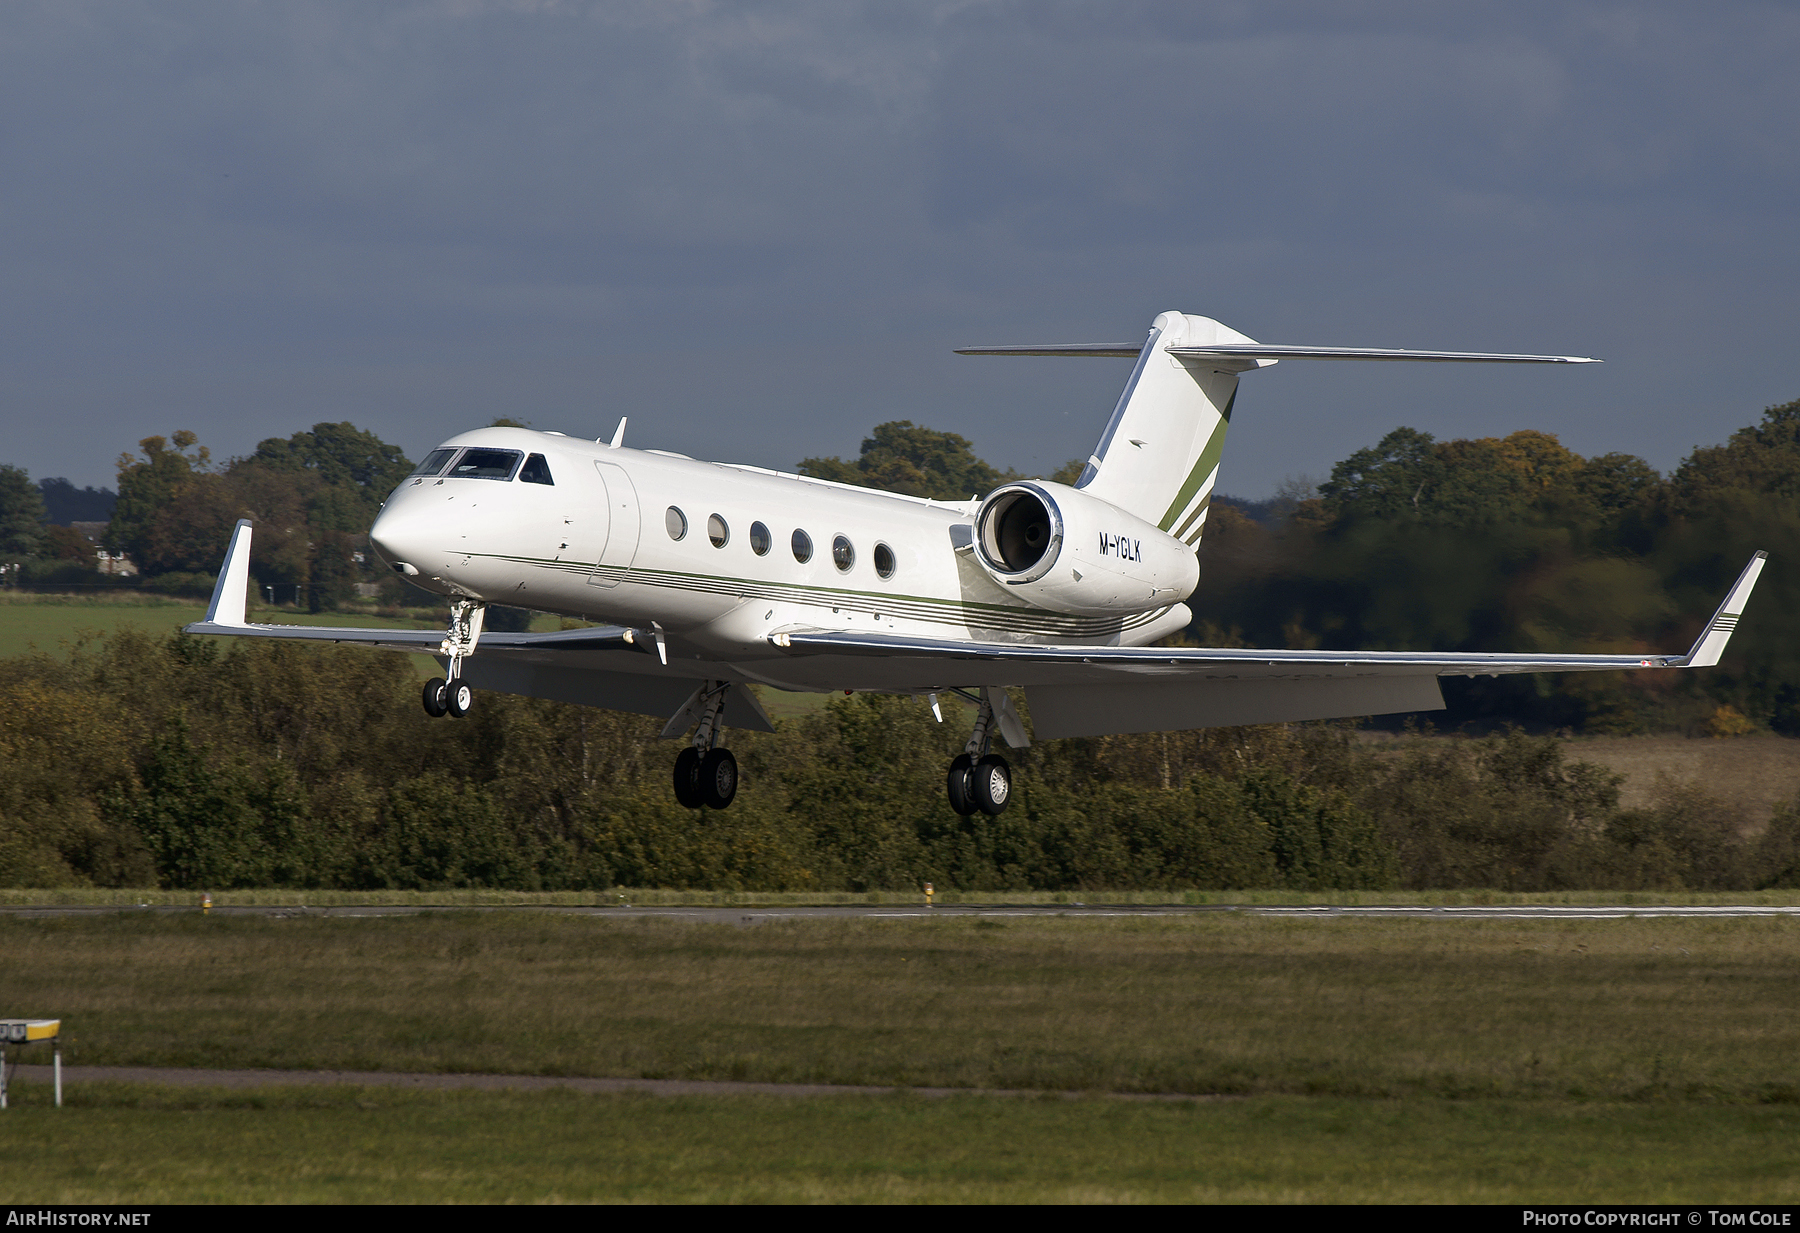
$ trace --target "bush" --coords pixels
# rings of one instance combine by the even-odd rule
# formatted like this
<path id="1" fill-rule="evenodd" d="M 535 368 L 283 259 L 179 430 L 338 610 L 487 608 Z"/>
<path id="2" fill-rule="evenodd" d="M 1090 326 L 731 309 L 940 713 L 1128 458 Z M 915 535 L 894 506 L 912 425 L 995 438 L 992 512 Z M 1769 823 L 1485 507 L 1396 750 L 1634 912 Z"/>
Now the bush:
<path id="1" fill-rule="evenodd" d="M 942 794 L 945 768 L 967 739 L 966 712 L 938 724 L 920 699 L 870 694 L 842 697 L 770 734 L 732 733 L 744 786 L 730 811 L 703 814 L 676 806 L 667 779 L 677 743 L 656 740 L 662 720 L 489 693 L 462 724 L 431 722 L 417 706 L 417 679 L 405 658 L 303 644 L 151 637 L 127 631 L 83 644 L 67 662 L 36 655 L 0 662 L 0 882 L 105 885 L 601 889 L 618 883 L 682 888 L 860 890 L 917 886 L 986 890 L 1502 888 L 1727 889 L 1800 884 L 1800 804 L 1752 844 L 1733 810 L 1689 788 L 1667 786 L 1650 809 L 1620 810 L 1617 779 L 1544 737 L 1433 738 L 1377 747 L 1355 743 L 1344 724 L 1274 726 L 1050 742 L 1007 754 L 1015 769 L 1015 803 L 1000 817 L 954 815 Z"/>

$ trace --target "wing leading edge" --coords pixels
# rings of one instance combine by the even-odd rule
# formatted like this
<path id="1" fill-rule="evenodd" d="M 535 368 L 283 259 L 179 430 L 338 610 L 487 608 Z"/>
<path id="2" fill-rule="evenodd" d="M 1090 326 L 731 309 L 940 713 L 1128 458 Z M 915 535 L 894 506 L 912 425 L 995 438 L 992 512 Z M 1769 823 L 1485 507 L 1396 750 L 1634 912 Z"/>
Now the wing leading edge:
<path id="1" fill-rule="evenodd" d="M 1686 655 L 1559 655 L 1127 647 L 955 641 L 892 635 L 793 630 L 770 637 L 773 655 L 806 662 L 808 681 L 834 677 L 862 689 L 915 692 L 959 686 L 1019 685 L 1028 691 L 1035 730 L 1043 737 L 1094 735 L 1369 715 L 1442 708 L 1438 677 L 1712 666 L 1719 662 L 1767 558 L 1757 552 Z M 665 666 L 641 631 L 615 626 L 544 633 L 487 633 L 464 667 L 467 681 L 479 688 L 666 717 L 681 708 L 701 675 L 748 680 L 780 677 L 756 662 L 733 665 L 696 660 Z M 243 520 L 236 529 L 205 620 L 186 626 L 187 633 L 336 643 L 440 656 L 448 653 L 441 631 L 253 624 L 245 618 L 251 526 Z M 733 689 L 724 721 L 732 727 L 768 731 L 773 727 L 751 692 Z M 811 686 L 769 680 L 788 689 Z"/>
<path id="2" fill-rule="evenodd" d="M 538 633 L 482 633 L 476 654 L 467 661 L 463 676 L 474 688 L 665 717 L 684 705 L 700 676 L 662 670 L 653 642 L 640 631 L 616 626 Z M 184 627 L 191 634 L 333 643 L 443 657 L 449 654 L 444 631 L 263 624 L 247 622 L 246 607 L 252 527 L 248 520 L 238 521 L 204 620 Z M 773 732 L 773 724 L 752 693 L 734 689 L 727 698 L 724 722 L 734 728 Z"/>
<path id="3" fill-rule="evenodd" d="M 792 655 L 875 657 L 911 663 L 913 678 L 936 674 L 945 682 L 1023 685 L 1031 702 L 1034 728 L 1045 737 L 1098 735 L 1442 709 L 1438 677 L 1712 666 L 1719 661 L 1768 556 L 1759 550 L 1749 562 L 1686 655 L 1565 655 L 1059 646 L 948 641 L 830 631 L 781 633 L 771 641 Z"/>

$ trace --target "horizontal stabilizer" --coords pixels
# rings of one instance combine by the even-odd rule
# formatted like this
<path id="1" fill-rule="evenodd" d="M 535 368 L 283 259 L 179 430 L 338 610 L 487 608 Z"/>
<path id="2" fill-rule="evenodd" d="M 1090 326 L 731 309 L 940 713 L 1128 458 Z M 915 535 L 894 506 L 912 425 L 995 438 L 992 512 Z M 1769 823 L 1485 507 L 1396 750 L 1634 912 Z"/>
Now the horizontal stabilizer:
<path id="1" fill-rule="evenodd" d="M 1250 343 L 1167 347 L 1169 355 L 1193 359 L 1255 360 L 1303 359 L 1327 360 L 1581 364 L 1603 363 L 1591 357 L 1370 348 L 1355 348 Z M 955 353 L 961 355 L 1138 358 L 1143 344 L 1093 344 L 1020 345 L 958 349 Z"/>
<path id="2" fill-rule="evenodd" d="M 1022 345 L 958 349 L 955 353 L 961 355 L 1043 356 L 1060 357 L 1138 358 L 1143 349 L 1144 343 Z"/>
<path id="3" fill-rule="evenodd" d="M 1472 353 L 1399 349 L 1320 347 L 1252 343 L 1246 344 L 1227 343 L 1214 345 L 1169 347 L 1169 354 L 1184 358 L 1356 360 L 1369 361 L 1399 361 L 1579 364 L 1600 363 L 1604 361 L 1587 357 L 1494 353 Z"/>

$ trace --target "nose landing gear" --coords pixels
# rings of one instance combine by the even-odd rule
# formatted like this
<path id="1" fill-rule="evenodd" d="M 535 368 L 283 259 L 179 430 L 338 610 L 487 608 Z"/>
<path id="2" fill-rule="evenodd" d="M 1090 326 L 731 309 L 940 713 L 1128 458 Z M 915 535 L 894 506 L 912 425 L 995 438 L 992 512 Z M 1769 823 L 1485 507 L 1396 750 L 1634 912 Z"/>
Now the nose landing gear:
<path id="1" fill-rule="evenodd" d="M 459 718 L 467 715 L 473 706 L 473 689 L 461 679 L 462 660 L 473 654 L 479 641 L 486 604 L 469 601 L 462 601 L 452 606 L 446 635 L 438 652 L 448 658 L 447 678 L 432 678 L 423 688 L 421 702 L 426 713 L 434 718 L 446 715 Z"/>

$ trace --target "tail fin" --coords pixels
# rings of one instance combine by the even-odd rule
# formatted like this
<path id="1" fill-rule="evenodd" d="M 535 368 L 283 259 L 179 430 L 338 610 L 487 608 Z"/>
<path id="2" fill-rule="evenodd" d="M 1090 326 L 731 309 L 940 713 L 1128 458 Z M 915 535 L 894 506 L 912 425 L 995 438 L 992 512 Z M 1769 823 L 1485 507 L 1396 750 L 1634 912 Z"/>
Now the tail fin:
<path id="1" fill-rule="evenodd" d="M 1160 313 L 1142 347 L 1131 344 L 1020 345 L 959 349 L 958 354 L 986 355 L 1136 357 L 1137 363 L 1103 436 L 1076 486 L 1153 524 L 1193 546 L 1200 542 L 1235 397 L 1239 373 L 1288 359 L 1323 360 L 1584 364 L 1600 362 L 1589 357 L 1260 344 L 1210 318 L 1171 312 Z"/>
<path id="2" fill-rule="evenodd" d="M 1242 370 L 1270 364 L 1270 360 L 1218 355 L 1193 357 L 1171 354 L 1171 349 L 1235 343 L 1251 344 L 1252 340 L 1209 318 L 1167 311 L 1157 317 L 1111 419 L 1076 486 L 1153 524 L 1192 545 L 1200 541 Z"/>

